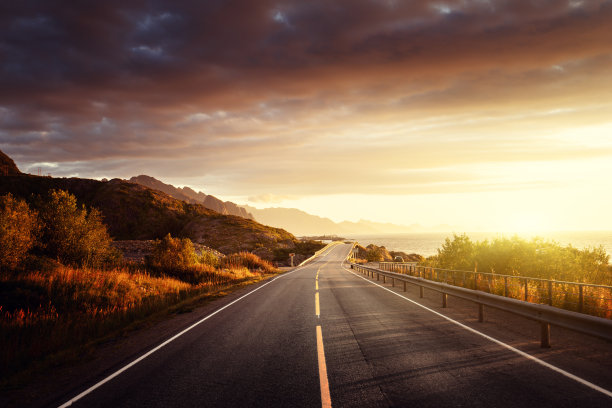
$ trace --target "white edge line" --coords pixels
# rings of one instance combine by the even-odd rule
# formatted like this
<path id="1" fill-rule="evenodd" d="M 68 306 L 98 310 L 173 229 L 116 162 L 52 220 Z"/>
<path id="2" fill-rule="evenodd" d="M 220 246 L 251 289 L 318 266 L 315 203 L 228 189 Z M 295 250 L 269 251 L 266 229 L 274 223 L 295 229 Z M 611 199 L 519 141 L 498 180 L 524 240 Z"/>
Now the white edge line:
<path id="1" fill-rule="evenodd" d="M 554 371 L 580 383 L 592 389 L 600 392 L 609 397 L 612 397 L 612 392 L 566 371 L 542 360 L 507 344 L 448 317 L 438 312 L 423 305 L 404 296 L 383 286 L 369 280 L 353 272 L 342 265 L 342 268 L 353 275 L 366 281 L 406 300 L 449 321 L 471 332 L 481 336 L 488 340 L 497 344 L 511 351 Z"/>
<path id="2" fill-rule="evenodd" d="M 176 339 L 194 328 L 206 320 L 248 296 L 278 279 L 303 269 L 302 267 L 276 277 L 271 280 L 247 293 L 239 298 L 224 306 L 203 318 L 157 346 L 128 364 L 87 389 L 61 405 L 57 408 L 63 408 L 68 407 L 90 393 L 119 375 L 165 346 Z"/>

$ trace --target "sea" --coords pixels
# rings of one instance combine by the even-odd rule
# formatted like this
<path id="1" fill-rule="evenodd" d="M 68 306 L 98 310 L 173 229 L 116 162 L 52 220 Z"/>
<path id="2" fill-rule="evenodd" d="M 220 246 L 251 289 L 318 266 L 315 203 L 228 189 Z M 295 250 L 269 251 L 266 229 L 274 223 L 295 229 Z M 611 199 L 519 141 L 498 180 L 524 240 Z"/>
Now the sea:
<path id="1" fill-rule="evenodd" d="M 343 234 L 345 238 L 356 240 L 360 245 L 365 246 L 372 244 L 379 246 L 385 246 L 388 250 L 419 254 L 426 257 L 437 254 L 437 249 L 441 247 L 447 237 L 452 239 L 454 233 L 424 232 L 415 233 L 371 234 Z M 602 246 L 612 260 L 612 231 L 564 231 L 535 234 L 518 234 L 521 238 L 528 239 L 536 237 L 555 242 L 564 246 L 570 245 L 575 248 L 582 249 Z M 481 232 L 466 233 L 466 235 L 473 241 L 491 240 L 500 237 L 511 237 L 517 234 L 505 234 Z"/>

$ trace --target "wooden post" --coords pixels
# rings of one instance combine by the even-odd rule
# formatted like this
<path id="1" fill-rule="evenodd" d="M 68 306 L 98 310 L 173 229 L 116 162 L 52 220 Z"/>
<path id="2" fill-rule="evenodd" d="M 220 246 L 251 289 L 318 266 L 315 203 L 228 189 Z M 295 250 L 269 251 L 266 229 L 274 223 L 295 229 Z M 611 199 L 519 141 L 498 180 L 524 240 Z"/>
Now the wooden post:
<path id="1" fill-rule="evenodd" d="M 420 288 L 420 298 L 423 298 L 424 296 L 424 289 L 421 285 L 419 288 Z"/>
<path id="2" fill-rule="evenodd" d="M 552 284 L 552 280 L 549 280 L 548 283 L 548 303 L 551 307 L 553 304 L 553 293 Z"/>
<path id="3" fill-rule="evenodd" d="M 541 347 L 544 348 L 549 348 L 551 347 L 550 338 L 550 325 L 549 323 L 541 322 Z"/>
<path id="4" fill-rule="evenodd" d="M 406 292 L 407 290 L 407 283 L 405 280 L 403 283 L 403 291 Z"/>
<path id="5" fill-rule="evenodd" d="M 442 293 L 442 307 L 445 308 L 447 307 L 447 295 L 446 293 Z"/>
<path id="6" fill-rule="evenodd" d="M 508 277 L 506 276 L 504 276 L 504 296 L 507 297 L 508 297 Z"/>
<path id="7" fill-rule="evenodd" d="M 484 305 L 479 303 L 478 306 L 478 321 L 482 323 L 483 321 L 484 323 Z"/>
<path id="8" fill-rule="evenodd" d="M 383 275 L 383 283 L 386 283 L 386 275 Z"/>
<path id="9" fill-rule="evenodd" d="M 392 277 L 392 287 L 395 287 L 395 279 L 396 278 Z"/>

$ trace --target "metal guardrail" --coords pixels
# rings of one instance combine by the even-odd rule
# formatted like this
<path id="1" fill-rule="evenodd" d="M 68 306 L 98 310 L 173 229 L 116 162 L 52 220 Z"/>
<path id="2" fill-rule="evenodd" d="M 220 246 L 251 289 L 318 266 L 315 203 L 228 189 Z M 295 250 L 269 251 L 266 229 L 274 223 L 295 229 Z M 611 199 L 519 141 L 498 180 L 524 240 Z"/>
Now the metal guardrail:
<path id="1" fill-rule="evenodd" d="M 447 308 L 447 296 L 452 296 L 473 302 L 478 305 L 479 321 L 484 322 L 484 306 L 491 307 L 530 319 L 541 323 L 541 347 L 550 347 L 550 324 L 607 340 L 612 342 L 612 320 L 560 309 L 549 305 L 531 303 L 520 300 L 500 296 L 476 290 L 455 286 L 445 283 L 428 280 L 424 278 L 377 269 L 355 264 L 350 264 L 351 268 L 369 277 L 382 279 L 385 284 L 387 278 L 391 278 L 393 287 L 396 280 L 403 282 L 403 291 L 407 290 L 406 284 L 417 285 L 420 289 L 420 297 L 424 297 L 424 289 L 432 290 L 442 294 L 442 306 Z"/>
<path id="2" fill-rule="evenodd" d="M 552 280 L 520 276 L 497 274 L 483 272 L 451 270 L 429 267 L 419 266 L 407 263 L 379 262 L 379 269 L 414 276 L 467 288 L 534 303 L 544 304 L 595 316 L 608 318 L 612 318 L 612 286 Z"/>

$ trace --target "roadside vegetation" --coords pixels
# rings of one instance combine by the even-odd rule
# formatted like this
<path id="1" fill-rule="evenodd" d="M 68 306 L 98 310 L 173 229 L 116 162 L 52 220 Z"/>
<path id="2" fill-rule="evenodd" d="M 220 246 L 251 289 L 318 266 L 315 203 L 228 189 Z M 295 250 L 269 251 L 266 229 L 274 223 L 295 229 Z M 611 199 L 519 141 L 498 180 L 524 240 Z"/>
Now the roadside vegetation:
<path id="1" fill-rule="evenodd" d="M 423 265 L 446 269 L 467 270 L 517 276 L 527 276 L 537 278 L 605 285 L 612 285 L 612 270 L 609 265 L 610 258 L 602 247 L 587 248 L 582 250 L 569 246 L 563 246 L 553 241 L 547 241 L 540 238 L 535 238 L 528 240 L 516 236 L 510 237 L 499 237 L 492 240 L 472 241 L 466 234 L 460 235 L 455 235 L 451 238 L 447 238 L 437 254 L 424 260 Z"/>
<path id="2" fill-rule="evenodd" d="M 154 243 L 153 252 L 141 263 L 123 261 L 121 254 L 110 245 L 112 241 L 100 214 L 96 209 L 79 206 L 75 197 L 66 191 L 52 189 L 47 195 L 33 198 L 30 204 L 9 194 L 0 196 L 0 300 L 0 378 L 5 379 L 36 364 L 50 363 L 60 354 L 74 353 L 92 341 L 117 332 L 138 321 L 186 300 L 207 296 L 236 285 L 252 282 L 279 271 L 267 262 L 250 253 L 243 252 L 224 257 L 210 252 L 197 253 L 190 239 L 173 237 L 169 234 Z"/>
<path id="3" fill-rule="evenodd" d="M 609 264 L 609 256 L 602 247 L 580 249 L 537 238 L 526 240 L 517 236 L 503 237 L 479 242 L 472 241 L 466 234 L 454 236 L 445 240 L 437 255 L 427 258 L 421 265 L 444 270 L 470 271 L 469 273 L 450 274 L 425 270 L 425 275 L 436 280 L 451 280 L 453 284 L 535 303 L 542 303 L 570 310 L 612 319 L 612 268 Z"/>

